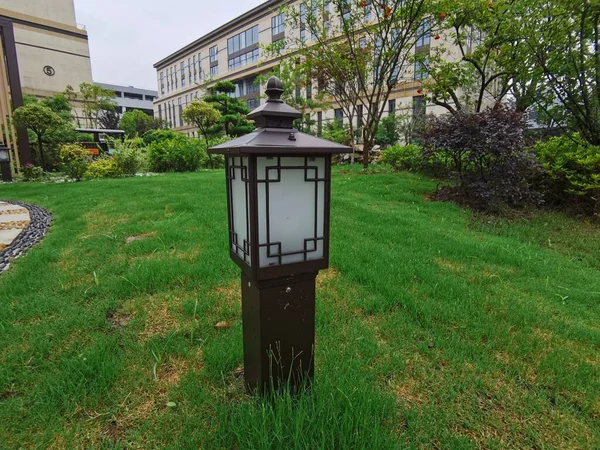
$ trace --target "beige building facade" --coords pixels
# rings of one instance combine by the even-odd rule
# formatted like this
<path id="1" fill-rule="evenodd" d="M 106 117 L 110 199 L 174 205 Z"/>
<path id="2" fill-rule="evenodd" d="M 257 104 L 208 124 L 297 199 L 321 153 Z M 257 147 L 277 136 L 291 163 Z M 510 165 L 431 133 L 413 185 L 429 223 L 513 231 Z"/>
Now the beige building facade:
<path id="1" fill-rule="evenodd" d="M 279 11 L 280 7 L 291 2 L 279 0 L 269 0 L 161 60 L 154 65 L 157 74 L 158 96 L 154 104 L 155 116 L 164 119 L 174 129 L 191 136 L 196 134 L 196 129 L 182 120 L 182 110 L 196 98 L 201 98 L 210 84 L 216 81 L 229 80 L 236 84 L 235 96 L 246 101 L 250 111 L 261 104 L 263 87 L 254 83 L 257 75 L 267 73 L 280 62 L 278 58 L 265 58 L 262 54 L 263 47 L 292 34 L 297 37 L 301 36 L 300 29 L 286 29 L 283 16 Z M 401 111 L 411 114 L 441 114 L 447 112 L 443 107 L 425 104 L 421 80 L 423 76 L 417 65 L 404 72 L 404 77 L 393 90 L 384 108 L 384 115 Z M 444 37 L 427 35 L 420 39 L 414 51 L 430 52 L 440 45 L 449 46 L 449 41 Z M 335 118 L 345 120 L 342 110 L 333 105 L 330 110 L 314 112 L 311 116 L 319 128 L 325 123 Z M 357 124 L 360 119 L 355 116 L 354 120 Z M 449 51 L 451 57 L 455 52 Z"/>
<path id="2" fill-rule="evenodd" d="M 83 82 L 92 83 L 92 76 L 87 31 L 76 23 L 73 0 L 3 0 L 0 4 L 0 61 L 0 107 L 0 141 L 11 150 L 11 165 L 14 173 L 22 166 L 33 161 L 27 137 L 27 129 L 15 129 L 12 123 L 12 111 L 23 104 L 23 95 L 28 94 L 41 98 L 50 97 L 63 92 L 68 84 L 76 88 Z"/>
<path id="3" fill-rule="evenodd" d="M 77 25 L 73 0 L 3 0 L 0 4 L 0 16 L 9 20 L 13 23 L 22 92 L 40 97 L 48 97 L 64 91 L 67 85 L 77 88 L 81 82 L 92 83 L 92 75 L 87 31 L 82 27 Z"/>

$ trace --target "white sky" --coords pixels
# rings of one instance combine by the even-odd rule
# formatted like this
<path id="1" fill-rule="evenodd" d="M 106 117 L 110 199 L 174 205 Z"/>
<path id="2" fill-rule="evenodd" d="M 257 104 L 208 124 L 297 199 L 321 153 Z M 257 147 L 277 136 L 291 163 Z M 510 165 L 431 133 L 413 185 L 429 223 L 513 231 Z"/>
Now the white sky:
<path id="1" fill-rule="evenodd" d="M 76 17 L 79 24 L 85 25 L 88 33 L 93 76 L 94 81 L 156 90 L 156 72 L 152 64 L 252 8 L 264 2 L 264 0 L 95 0 L 75 0 Z"/>

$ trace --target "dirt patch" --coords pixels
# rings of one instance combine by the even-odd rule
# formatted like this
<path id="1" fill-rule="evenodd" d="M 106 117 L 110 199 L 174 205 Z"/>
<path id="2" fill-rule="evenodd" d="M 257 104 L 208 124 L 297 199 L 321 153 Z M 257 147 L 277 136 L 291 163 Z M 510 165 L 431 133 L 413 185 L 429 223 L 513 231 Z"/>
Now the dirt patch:
<path id="1" fill-rule="evenodd" d="M 465 266 L 463 264 L 455 262 L 450 261 L 446 259 L 440 258 L 435 258 L 435 263 L 442 268 L 448 270 L 455 272 L 461 272 L 465 270 Z"/>
<path id="2" fill-rule="evenodd" d="M 220 300 L 220 304 L 224 305 L 231 309 L 238 307 L 241 303 L 241 295 L 240 282 L 237 280 L 233 280 L 225 285 L 215 287 L 212 291 Z"/>
<path id="3" fill-rule="evenodd" d="M 322 288 L 331 284 L 335 280 L 339 278 L 339 274 L 335 268 L 331 267 L 324 271 L 320 271 L 318 275 L 316 280 L 316 284 L 317 288 Z"/>
<path id="4" fill-rule="evenodd" d="M 139 235 L 127 236 L 125 239 L 125 243 L 128 244 L 132 243 L 132 242 L 144 240 L 152 237 L 156 234 L 156 230 L 151 232 L 146 233 Z"/>
<path id="5" fill-rule="evenodd" d="M 146 299 L 143 304 L 143 308 L 146 313 L 146 320 L 144 330 L 140 333 L 139 338 L 141 343 L 145 342 L 155 336 L 160 336 L 179 331 L 181 321 L 178 314 L 174 311 L 175 306 L 180 307 L 180 299 L 171 295 L 163 296 L 151 296 Z"/>
<path id="6" fill-rule="evenodd" d="M 132 314 L 128 314 L 117 311 L 112 311 L 108 310 L 106 314 L 106 319 L 113 329 L 120 330 L 126 327 L 129 323 L 132 317 Z"/>
<path id="7" fill-rule="evenodd" d="M 429 398 L 426 393 L 421 391 L 417 382 L 414 378 L 407 378 L 402 380 L 395 380 L 392 384 L 392 388 L 398 399 L 410 406 L 423 406 L 429 402 Z"/>
<path id="8" fill-rule="evenodd" d="M 10 398 L 15 397 L 22 395 L 20 392 L 11 390 L 7 390 L 9 391 L 4 391 L 4 392 L 0 394 L 0 401 L 5 400 Z"/>

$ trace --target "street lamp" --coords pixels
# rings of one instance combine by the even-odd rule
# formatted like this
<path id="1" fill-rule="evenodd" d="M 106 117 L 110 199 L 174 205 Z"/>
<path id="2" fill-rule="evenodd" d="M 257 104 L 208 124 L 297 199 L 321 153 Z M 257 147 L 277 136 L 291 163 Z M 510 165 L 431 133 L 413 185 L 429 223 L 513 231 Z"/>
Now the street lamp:
<path id="1" fill-rule="evenodd" d="M 328 267 L 329 245 L 331 155 L 352 152 L 351 148 L 303 133 L 293 128 L 293 121 L 303 115 L 282 101 L 283 85 L 276 76 L 268 80 L 266 92 L 269 100 L 247 115 L 258 126 L 255 131 L 209 149 L 209 153 L 225 155 L 230 252 L 231 259 L 242 269 L 242 306 L 245 382 L 248 390 L 275 388 L 287 383 L 295 391 L 302 384 L 311 380 L 314 372 L 315 305 L 315 282 L 318 271 Z"/>
<path id="2" fill-rule="evenodd" d="M 12 175 L 10 165 L 10 153 L 8 147 L 2 143 L 0 143 L 0 168 L 2 176 L 2 181 L 7 182 L 12 182 Z"/>

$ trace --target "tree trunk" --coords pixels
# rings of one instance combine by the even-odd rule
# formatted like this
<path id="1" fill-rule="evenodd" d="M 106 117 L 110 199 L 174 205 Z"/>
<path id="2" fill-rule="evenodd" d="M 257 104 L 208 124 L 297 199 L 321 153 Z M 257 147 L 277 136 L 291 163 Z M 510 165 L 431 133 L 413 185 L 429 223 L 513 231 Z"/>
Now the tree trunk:
<path id="1" fill-rule="evenodd" d="M 43 147 L 42 136 L 38 134 L 37 138 L 38 142 L 38 150 L 41 166 L 46 172 L 47 170 L 47 169 L 43 152 Z"/>
<path id="2" fill-rule="evenodd" d="M 369 165 L 369 157 L 372 146 L 371 142 L 364 139 L 363 144 L 363 169 L 367 169 Z"/>

